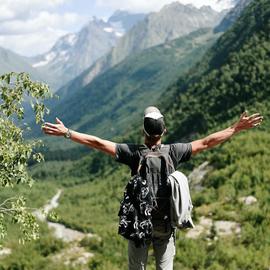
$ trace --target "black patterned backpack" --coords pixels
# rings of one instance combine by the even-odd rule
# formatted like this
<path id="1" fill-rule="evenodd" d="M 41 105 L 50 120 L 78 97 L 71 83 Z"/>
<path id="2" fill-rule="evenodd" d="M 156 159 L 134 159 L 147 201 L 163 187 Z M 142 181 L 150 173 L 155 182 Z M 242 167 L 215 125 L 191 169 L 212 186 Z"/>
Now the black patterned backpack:
<path id="1" fill-rule="evenodd" d="M 124 197 L 120 204 L 119 217 L 119 228 L 118 233 L 127 239 L 134 241 L 137 247 L 142 246 L 149 240 L 152 239 L 153 228 L 153 224 L 159 224 L 162 226 L 167 226 L 170 222 L 170 201 L 171 189 L 168 180 L 168 176 L 175 171 L 171 158 L 169 154 L 170 149 L 170 145 L 158 145 L 152 149 L 145 150 L 140 158 L 139 166 L 136 175 L 132 177 L 125 188 Z"/>

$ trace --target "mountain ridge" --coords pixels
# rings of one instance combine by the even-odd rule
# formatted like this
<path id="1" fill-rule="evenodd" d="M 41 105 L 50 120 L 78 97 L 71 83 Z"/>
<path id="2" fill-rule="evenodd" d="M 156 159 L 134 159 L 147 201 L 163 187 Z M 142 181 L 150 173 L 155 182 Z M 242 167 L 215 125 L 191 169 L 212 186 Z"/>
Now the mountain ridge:
<path id="1" fill-rule="evenodd" d="M 137 24 L 128 34 L 118 41 L 117 45 L 112 50 L 109 54 L 98 61 L 91 67 L 88 70 L 87 76 L 85 76 L 84 81 L 88 83 L 98 74 L 119 63 L 130 54 L 138 52 L 151 47 L 182 36 L 187 34 L 200 28 L 211 27 L 215 25 L 221 18 L 219 17 L 219 13 L 211 9 L 211 12 L 188 5 L 183 5 L 178 2 L 175 2 L 162 8 L 160 12 L 152 13 L 148 15 L 145 19 Z M 181 29 L 178 25 L 182 25 Z"/>
<path id="2" fill-rule="evenodd" d="M 106 55 L 98 60 L 91 66 L 80 74 L 77 78 L 67 84 L 58 91 L 58 95 L 60 96 L 69 92 L 71 93 L 77 89 L 84 87 L 90 83 L 93 79 L 112 67 L 120 63 L 128 56 L 134 54 L 139 53 L 145 49 L 161 44 L 182 36 L 203 27 L 212 27 L 218 23 L 222 19 L 220 14 L 211 9 L 209 14 L 209 9 L 205 10 L 205 8 L 198 9 L 194 7 L 183 5 L 177 2 L 163 8 L 160 12 L 152 13 L 144 18 L 144 20 L 136 24 L 126 35 L 119 39 L 115 47 Z M 184 26 L 179 29 L 179 24 Z M 152 36 L 156 37 L 151 41 Z"/>
<path id="3" fill-rule="evenodd" d="M 223 32 L 227 30 L 228 28 L 232 26 L 235 21 L 239 18 L 242 12 L 252 1 L 253 0 L 238 0 L 235 7 L 230 10 L 228 14 L 224 17 L 220 24 L 216 27 L 214 31 L 219 32 Z"/>
<path id="4" fill-rule="evenodd" d="M 107 136 L 111 137 L 115 135 L 119 135 L 119 131 L 125 128 L 129 122 L 132 122 L 137 112 L 152 103 L 156 103 L 161 94 L 169 84 L 173 82 L 178 75 L 187 71 L 198 60 L 217 38 L 210 29 L 202 29 L 180 38 L 148 49 L 138 54 L 132 55 L 128 57 L 116 66 L 97 77 L 88 85 L 74 91 L 72 95 L 65 93 L 59 102 L 53 102 L 56 104 L 51 105 L 53 114 L 57 114 L 65 123 L 75 129 L 85 132 L 95 133 L 97 135 L 103 135 L 105 127 L 109 125 L 111 121 L 116 123 L 113 129 L 107 132 Z"/>
<path id="5" fill-rule="evenodd" d="M 29 73 L 34 80 L 43 81 L 44 83 L 43 76 L 37 71 L 26 61 L 25 60 L 24 56 L 15 53 L 8 49 L 1 47 L 0 48 L 0 63 L 1 61 L 0 70 L 0 74 L 2 74 L 12 72 L 25 72 Z"/>
<path id="6" fill-rule="evenodd" d="M 171 102 L 178 102 L 180 109 L 171 110 L 167 107 L 170 115 L 170 119 L 179 119 L 180 114 L 182 121 L 173 124 L 176 125 L 181 124 L 181 133 L 183 137 L 189 136 L 189 127 L 194 126 L 196 121 L 197 129 L 204 133 L 206 129 L 212 128 L 214 120 L 224 121 L 246 109 L 250 108 L 252 99 L 254 103 L 265 103 L 267 99 L 268 88 L 264 85 L 270 84 L 266 76 L 268 68 L 267 64 L 267 58 L 263 56 L 267 54 L 267 44 L 269 41 L 266 33 L 269 31 L 270 11 L 270 3 L 264 4 L 266 11 L 260 10 L 260 6 L 265 0 L 259 0 L 260 3 L 253 2 L 248 5 L 241 16 L 229 30 L 219 38 L 202 60 L 203 64 L 196 67 L 187 79 L 180 79 L 177 85 L 167 91 L 172 91 Z M 191 115 L 185 114 L 185 107 L 192 105 L 194 109 Z M 179 137 L 179 128 L 170 137 L 174 139 L 177 133 Z M 268 115 L 268 112 L 259 105 L 263 113 Z M 212 96 L 210 103 L 209 98 L 205 98 L 205 94 Z M 178 99 L 174 97 L 179 90 Z M 189 104 L 185 104 L 184 100 L 189 100 Z M 256 44 L 265 44 L 265 46 L 261 45 L 256 46 Z M 200 124 L 196 119 L 201 119 Z M 207 104 L 208 112 L 205 110 Z M 250 64 L 254 68 L 249 68 Z M 251 20 L 248 24 L 244 23 Z M 226 112 L 225 116 L 221 113 Z M 185 94 L 181 94 L 184 90 Z M 234 94 L 237 98 L 233 98 Z"/>
<path id="7" fill-rule="evenodd" d="M 48 82 L 53 90 L 56 91 L 60 87 L 81 73 L 85 69 L 93 63 L 100 57 L 107 53 L 116 43 L 116 41 L 120 36 L 111 29 L 111 25 L 99 19 L 94 18 L 88 22 L 78 33 L 68 34 L 60 38 L 48 52 L 42 55 L 36 57 L 28 58 L 28 60 L 32 65 L 34 67 L 45 75 Z"/>

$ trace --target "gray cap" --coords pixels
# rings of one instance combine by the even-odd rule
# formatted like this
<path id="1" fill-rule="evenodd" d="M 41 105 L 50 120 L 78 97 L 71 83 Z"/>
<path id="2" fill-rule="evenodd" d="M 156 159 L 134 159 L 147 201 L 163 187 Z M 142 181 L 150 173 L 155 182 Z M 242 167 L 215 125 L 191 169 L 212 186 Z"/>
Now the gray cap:
<path id="1" fill-rule="evenodd" d="M 151 107 L 146 108 L 144 114 L 144 131 L 147 136 L 154 136 L 154 137 L 163 135 L 166 128 L 165 127 L 163 116 L 160 112 L 159 109 L 153 106 L 149 106 Z"/>
<path id="2" fill-rule="evenodd" d="M 159 109 L 153 106 L 149 106 L 151 107 L 147 107 L 145 110 L 144 114 L 144 118 L 151 118 L 156 120 L 160 118 L 163 118 L 163 116 L 160 112 Z"/>

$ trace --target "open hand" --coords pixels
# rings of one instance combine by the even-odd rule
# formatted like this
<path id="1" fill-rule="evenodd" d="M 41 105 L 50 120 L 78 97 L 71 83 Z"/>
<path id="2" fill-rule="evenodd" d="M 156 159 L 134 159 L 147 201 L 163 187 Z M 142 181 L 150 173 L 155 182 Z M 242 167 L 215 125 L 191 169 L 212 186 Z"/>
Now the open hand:
<path id="1" fill-rule="evenodd" d="M 259 126 L 262 122 L 263 120 L 263 116 L 262 116 L 258 113 L 256 113 L 250 116 L 248 116 L 247 112 L 244 112 L 241 116 L 239 120 L 234 126 L 234 129 L 235 127 L 236 131 L 240 131 L 252 128 Z"/>
<path id="2" fill-rule="evenodd" d="M 62 121 L 60 121 L 57 117 L 56 120 L 56 124 L 54 124 L 46 122 L 43 126 L 42 128 L 45 134 L 56 136 L 63 136 L 68 132 L 68 128 L 66 128 Z"/>

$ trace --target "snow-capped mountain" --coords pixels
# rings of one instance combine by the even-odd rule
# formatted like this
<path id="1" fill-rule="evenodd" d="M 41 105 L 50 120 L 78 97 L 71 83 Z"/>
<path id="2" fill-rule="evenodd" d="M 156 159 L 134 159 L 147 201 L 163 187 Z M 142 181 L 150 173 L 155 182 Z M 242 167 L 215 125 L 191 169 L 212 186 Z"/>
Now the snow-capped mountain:
<path id="1" fill-rule="evenodd" d="M 47 80 L 54 90 L 57 90 L 59 87 L 75 77 L 92 64 L 100 57 L 107 53 L 115 44 L 120 35 L 112 28 L 110 24 L 101 20 L 94 18 L 92 18 L 90 22 L 80 31 L 77 33 L 68 34 L 60 38 L 51 49 L 50 51 L 42 55 L 30 59 L 32 66 L 46 75 Z"/>
<path id="2" fill-rule="evenodd" d="M 74 78 L 91 65 L 99 58 L 109 52 L 116 44 L 117 40 L 123 36 L 127 30 L 144 17 L 140 14 L 130 14 L 123 11 L 115 13 L 106 23 L 104 20 L 93 17 L 83 29 L 77 33 L 68 34 L 60 38 L 51 49 L 49 52 L 29 59 L 32 66 L 43 73 L 46 77 L 47 81 L 55 91 L 70 80 Z"/>
<path id="3" fill-rule="evenodd" d="M 214 10 L 209 6 L 204 6 L 200 8 L 197 8 L 190 4 L 184 5 L 178 2 L 174 2 L 165 6 L 158 12 L 148 14 L 145 19 L 138 23 L 122 38 L 118 41 L 116 46 L 106 55 L 95 62 L 91 67 L 87 69 L 77 78 L 80 86 L 88 84 L 97 76 L 124 60 L 128 56 L 142 51 L 146 49 L 186 35 L 201 28 L 213 28 L 220 23 L 225 14 L 224 12 L 218 12 Z"/>
<path id="4" fill-rule="evenodd" d="M 49 64 L 58 61 L 58 62 L 62 61 L 65 62 L 69 60 L 69 54 L 77 41 L 78 37 L 76 34 L 67 34 L 67 35 L 60 38 L 49 52 L 44 55 L 37 57 L 35 57 L 35 62 L 31 65 L 36 68 L 37 68 L 48 65 Z"/>

